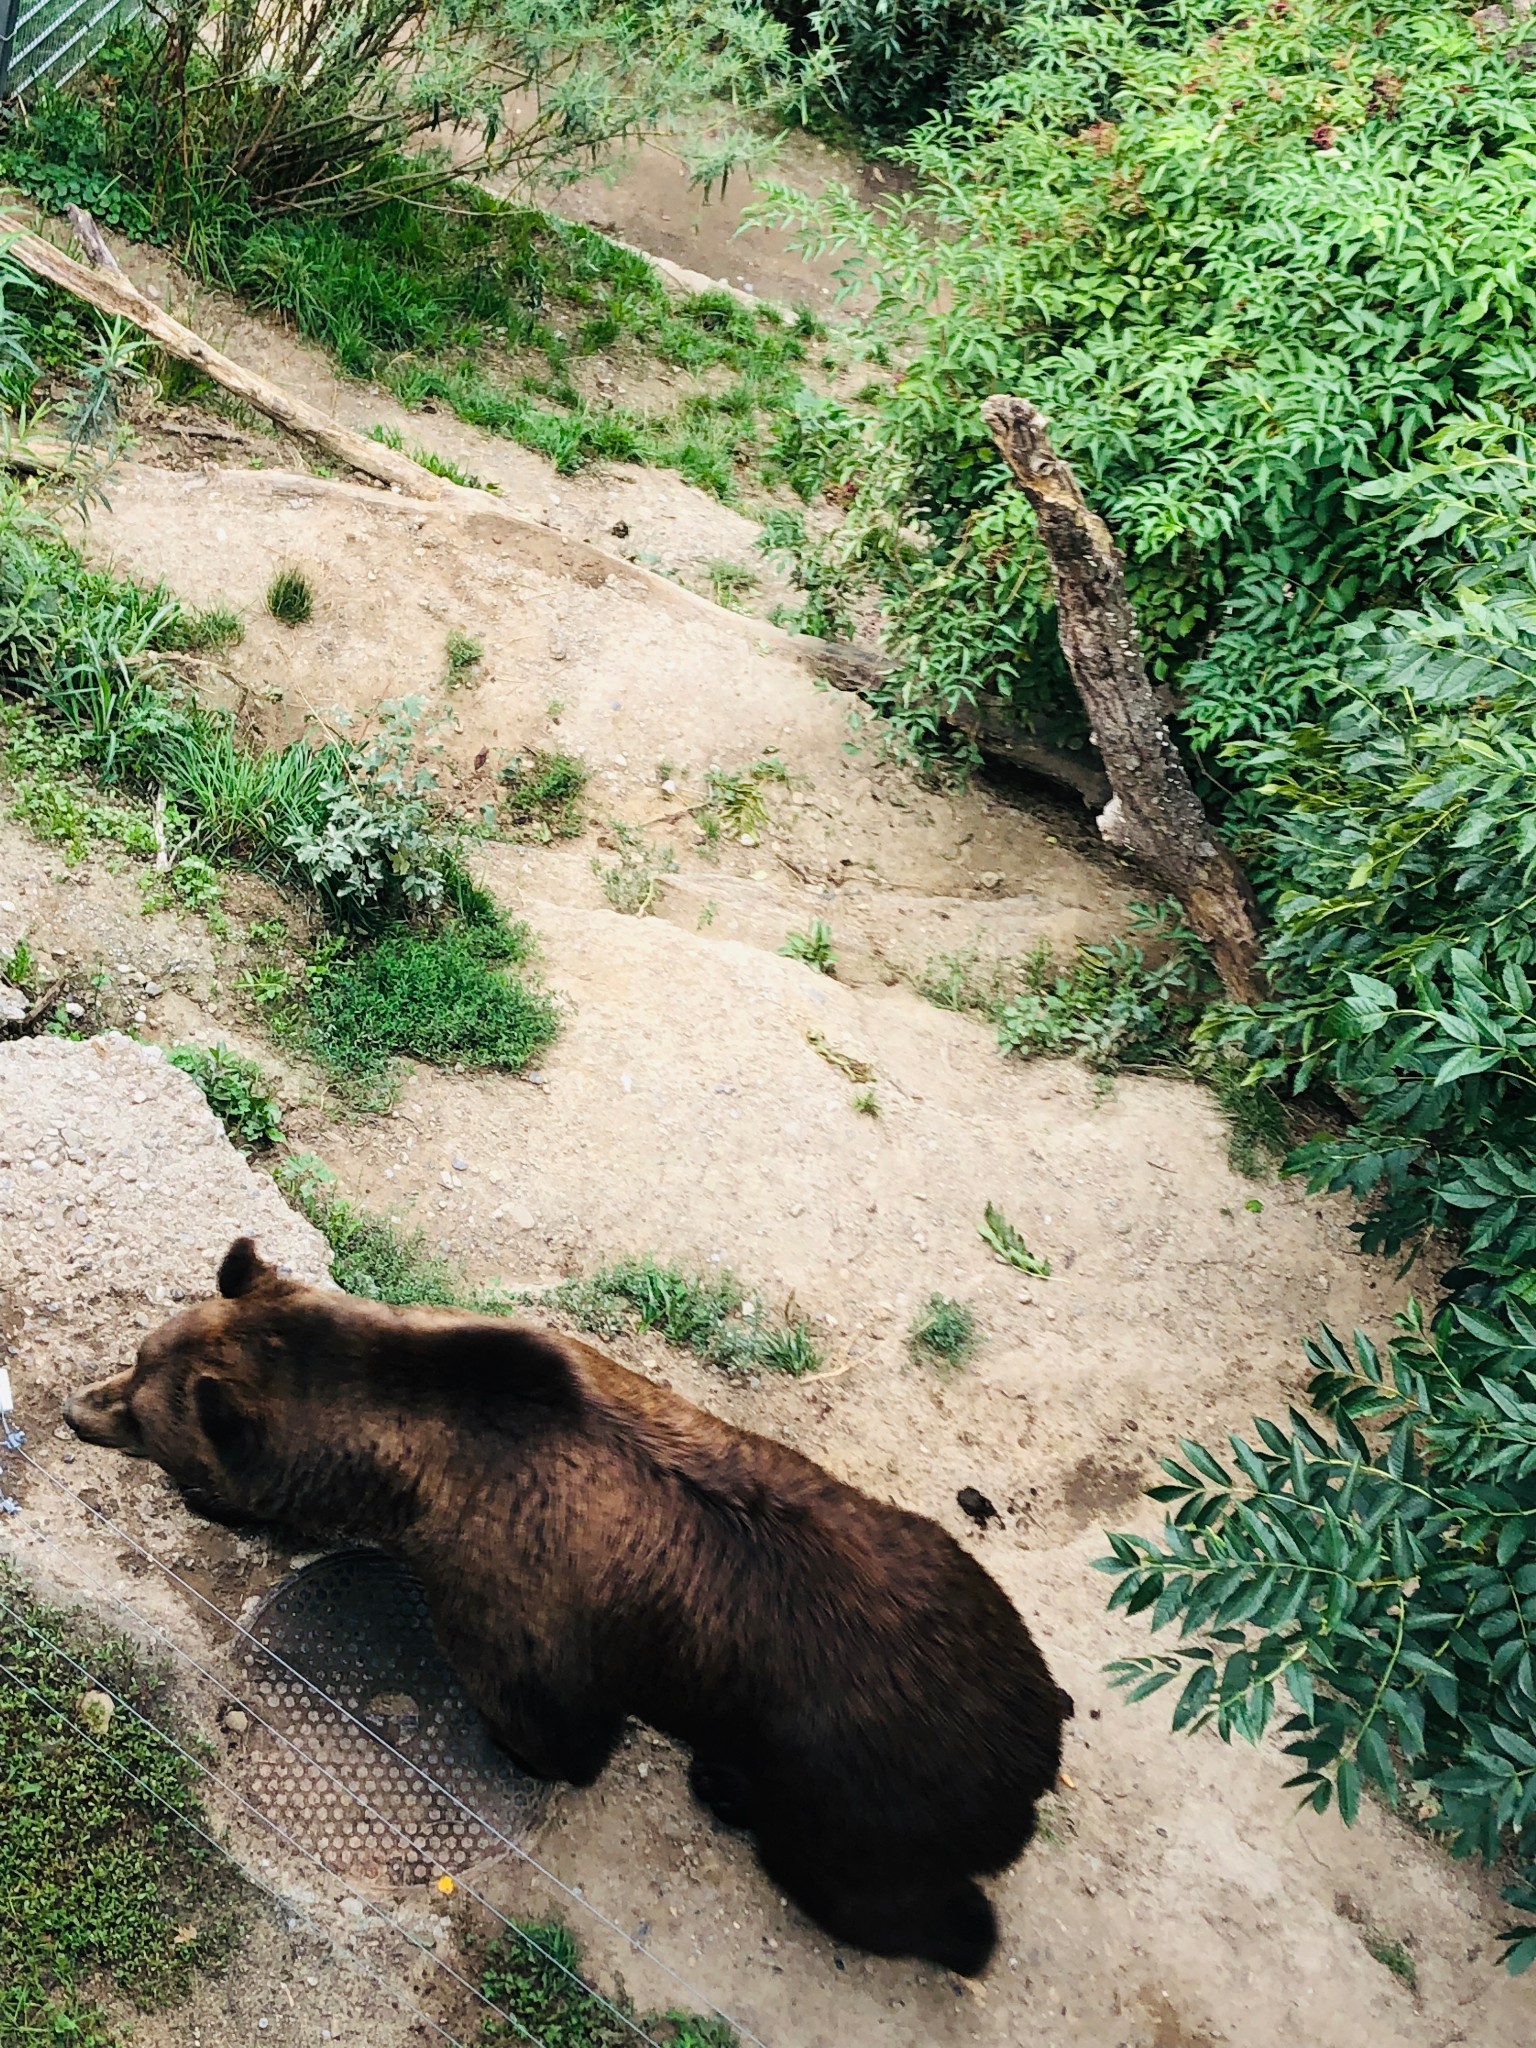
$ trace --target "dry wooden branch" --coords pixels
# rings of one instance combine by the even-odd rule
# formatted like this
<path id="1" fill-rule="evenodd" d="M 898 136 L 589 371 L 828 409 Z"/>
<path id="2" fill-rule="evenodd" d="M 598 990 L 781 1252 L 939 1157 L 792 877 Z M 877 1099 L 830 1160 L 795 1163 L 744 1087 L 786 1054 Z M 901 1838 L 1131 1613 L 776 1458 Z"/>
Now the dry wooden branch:
<path id="1" fill-rule="evenodd" d="M 1259 911 L 1240 863 L 1216 840 L 1155 696 L 1142 655 L 1135 616 L 1126 593 L 1122 561 L 1105 523 L 1089 508 L 1070 466 L 1053 450 L 1045 417 L 1023 398 L 1001 395 L 986 400 L 982 416 L 1012 474 L 1031 501 L 1051 567 L 1060 641 L 1115 794 L 1097 821 L 1104 840 L 1141 860 L 1181 903 L 1192 927 L 1206 944 L 1226 989 L 1242 1001 L 1261 995 Z"/>
<path id="2" fill-rule="evenodd" d="M 10 253 L 28 270 L 104 312 L 134 324 L 169 353 L 186 362 L 302 440 L 307 441 L 336 461 L 418 499 L 434 499 L 442 495 L 443 481 L 408 458 L 339 424 L 315 407 L 229 359 L 139 291 L 118 268 L 92 270 L 13 221 L 0 217 L 0 232 L 7 236 Z M 84 222 L 100 241 L 90 216 L 82 214 L 74 226 L 85 244 Z"/>

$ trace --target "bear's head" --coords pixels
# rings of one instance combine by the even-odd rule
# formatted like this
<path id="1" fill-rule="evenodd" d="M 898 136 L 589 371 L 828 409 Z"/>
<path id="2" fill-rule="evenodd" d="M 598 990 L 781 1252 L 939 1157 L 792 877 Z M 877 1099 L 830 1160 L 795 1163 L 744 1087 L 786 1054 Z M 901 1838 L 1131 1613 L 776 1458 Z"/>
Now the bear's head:
<path id="1" fill-rule="evenodd" d="M 64 1405 L 65 1420 L 82 1441 L 150 1460 L 166 1471 L 195 1510 L 215 1520 L 269 1519 L 263 1494 L 273 1466 L 286 1464 L 283 1442 L 304 1407 L 286 1325 L 310 1290 L 286 1278 L 260 1257 L 250 1237 L 233 1242 L 218 1270 L 218 1295 L 170 1318 L 142 1340 L 133 1366 L 73 1394 Z"/>
<path id="2" fill-rule="evenodd" d="M 438 1490 L 445 1465 L 462 1459 L 465 1445 L 529 1434 L 576 1413 L 582 1398 L 568 1351 L 557 1339 L 496 1319 L 438 1309 L 399 1310 L 286 1278 L 243 1236 L 231 1245 L 218 1270 L 218 1296 L 182 1311 L 145 1336 L 132 1367 L 75 1393 L 65 1402 L 65 1420 L 84 1442 L 148 1459 L 165 1470 L 195 1513 L 232 1525 L 279 1522 L 316 1535 L 378 1534 L 410 1521 L 419 1489 Z"/>

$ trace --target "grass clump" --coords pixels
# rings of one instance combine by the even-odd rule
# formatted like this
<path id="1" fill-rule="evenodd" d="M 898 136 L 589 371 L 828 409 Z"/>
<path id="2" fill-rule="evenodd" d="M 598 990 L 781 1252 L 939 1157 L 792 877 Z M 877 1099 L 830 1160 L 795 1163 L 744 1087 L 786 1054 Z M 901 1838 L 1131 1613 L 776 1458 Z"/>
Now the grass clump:
<path id="1" fill-rule="evenodd" d="M 835 976 L 836 955 L 831 928 L 824 920 L 814 920 L 806 932 L 790 932 L 778 950 L 781 955 L 800 961 L 825 975 Z"/>
<path id="2" fill-rule="evenodd" d="M 1364 1940 L 1368 1953 L 1380 1964 L 1407 1986 L 1409 1990 L 1416 1993 L 1418 1989 L 1417 1967 L 1413 1957 L 1403 1941 L 1393 1939 L 1372 1928 L 1365 1931 Z"/>
<path id="3" fill-rule="evenodd" d="M 245 622 L 242 614 L 232 606 L 217 605 L 201 611 L 189 610 L 182 612 L 164 637 L 162 644 L 169 648 L 192 653 L 215 653 L 241 643 L 245 636 Z"/>
<path id="4" fill-rule="evenodd" d="M 469 683 L 484 657 L 484 642 L 453 628 L 446 637 L 444 686 L 450 690 Z"/>
<path id="5" fill-rule="evenodd" d="M 268 612 L 276 620 L 291 627 L 307 624 L 313 617 L 314 595 L 310 581 L 302 570 L 292 567 L 283 567 L 275 573 L 268 585 L 265 601 Z"/>
<path id="6" fill-rule="evenodd" d="M 587 1279 L 566 1282 L 547 1297 L 549 1305 L 568 1314 L 583 1328 L 608 1339 L 646 1329 L 726 1370 L 742 1372 L 760 1369 L 797 1375 L 817 1369 L 822 1359 L 804 1319 L 790 1315 L 769 1320 L 728 1270 L 706 1279 L 648 1257 L 620 1261 L 602 1268 Z"/>
<path id="7" fill-rule="evenodd" d="M 454 921 L 435 931 L 401 926 L 325 965 L 304 990 L 304 1044 L 347 1092 L 374 1097 L 389 1090 L 393 1063 L 402 1055 L 442 1066 L 517 1072 L 554 1040 L 559 1023 L 551 1000 L 509 971 L 528 957 L 526 930 L 503 926 L 500 937 L 490 938 L 482 928 Z"/>
<path id="8" fill-rule="evenodd" d="M 553 838 L 580 836 L 584 826 L 582 803 L 590 773 L 582 758 L 570 753 L 530 748 L 500 771 L 504 794 L 500 803 L 510 838 L 547 844 Z"/>
<path id="9" fill-rule="evenodd" d="M 740 609 L 742 600 L 760 587 L 761 579 L 757 572 L 745 565 L 723 558 L 715 558 L 707 563 L 705 571 L 714 601 L 725 608 Z"/>
<path id="10" fill-rule="evenodd" d="M 723 2019 L 676 2012 L 639 2014 L 620 1987 L 611 1999 L 601 1999 L 581 1980 L 581 1949 L 562 1922 L 513 1922 L 486 1954 L 481 1983 L 482 1994 L 504 2017 L 486 2021 L 481 2036 L 483 2048 L 505 2048 L 535 2040 L 550 2048 L 629 2048 L 637 2040 L 655 2042 L 658 2048 L 737 2048 L 738 2037 Z"/>
<path id="11" fill-rule="evenodd" d="M 208 1824 L 197 1797 L 198 1768 L 153 1727 L 175 1725 L 168 1677 L 124 1641 L 104 1639 L 83 1617 L 42 1605 L 12 1570 L 0 1563 L 0 2000 L 0 2041 L 10 2044 L 70 2043 L 70 2048 L 113 2048 L 119 2037 L 88 1994 L 109 1986 L 146 2011 L 186 1997 L 198 1972 L 227 1962 L 239 1934 L 234 1872 L 195 1832 Z M 121 1701 L 101 1732 L 87 1731 L 80 1718 L 80 1697 L 94 1689 Z"/>
<path id="12" fill-rule="evenodd" d="M 422 468 L 460 486 L 500 495 L 501 485 L 466 469 L 451 457 L 445 457 L 419 443 L 406 443 L 399 429 L 383 424 L 377 424 L 369 430 L 369 438 L 382 445 L 406 454 Z"/>
<path id="13" fill-rule="evenodd" d="M 978 1325 L 974 1312 L 958 1301 L 934 1292 L 911 1325 L 908 1334 L 908 1347 L 914 1358 L 950 1366 L 961 1365 L 974 1353 L 978 1336 Z"/>
<path id="14" fill-rule="evenodd" d="M 246 1151 L 267 1148 L 284 1141 L 280 1105 L 272 1091 L 270 1079 L 257 1061 L 232 1051 L 224 1042 L 210 1047 L 185 1044 L 172 1048 L 168 1061 L 195 1081 L 233 1142 Z"/>
<path id="15" fill-rule="evenodd" d="M 640 831 L 617 820 L 608 821 L 619 858 L 609 865 L 594 857 L 591 866 L 610 905 L 622 915 L 644 916 L 652 912 L 664 876 L 677 871 L 677 859 L 669 847 L 651 845 Z"/>
<path id="16" fill-rule="evenodd" d="M 852 1098 L 852 1105 L 856 1113 L 874 1118 L 881 1114 L 879 1099 L 874 1087 L 869 1086 L 856 1090 Z"/>
<path id="17" fill-rule="evenodd" d="M 788 786 L 791 778 L 787 767 L 772 754 L 765 754 L 745 768 L 733 771 L 711 768 L 705 776 L 706 799 L 698 820 L 707 840 L 714 841 L 725 835 L 748 845 L 756 844 L 768 824 L 766 789 L 773 785 Z"/>
<path id="18" fill-rule="evenodd" d="M 993 1204 L 987 1203 L 978 1233 L 997 1258 L 1028 1276 L 1042 1279 L 1049 1278 L 1052 1270 L 1049 1260 L 1032 1252 L 1021 1235 Z"/>
<path id="19" fill-rule="evenodd" d="M 485 1311 L 505 1305 L 499 1296 L 474 1288 L 452 1263 L 430 1250 L 422 1228 L 406 1229 L 389 1218 L 364 1209 L 335 1192 L 335 1176 L 316 1156 L 294 1153 L 279 1164 L 273 1177 L 283 1193 L 319 1231 L 332 1249 L 331 1272 L 338 1285 L 354 1296 L 400 1306 L 443 1306 Z"/>

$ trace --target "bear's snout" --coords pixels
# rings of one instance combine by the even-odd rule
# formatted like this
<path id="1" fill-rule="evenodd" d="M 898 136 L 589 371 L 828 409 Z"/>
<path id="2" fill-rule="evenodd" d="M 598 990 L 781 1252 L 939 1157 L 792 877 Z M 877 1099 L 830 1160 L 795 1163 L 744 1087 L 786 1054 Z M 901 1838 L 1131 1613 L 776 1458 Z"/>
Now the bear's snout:
<path id="1" fill-rule="evenodd" d="M 127 1393 L 131 1375 L 126 1372 L 76 1392 L 65 1401 L 64 1419 L 78 1437 L 90 1444 L 135 1455 L 143 1455 L 139 1435 L 128 1406 Z"/>

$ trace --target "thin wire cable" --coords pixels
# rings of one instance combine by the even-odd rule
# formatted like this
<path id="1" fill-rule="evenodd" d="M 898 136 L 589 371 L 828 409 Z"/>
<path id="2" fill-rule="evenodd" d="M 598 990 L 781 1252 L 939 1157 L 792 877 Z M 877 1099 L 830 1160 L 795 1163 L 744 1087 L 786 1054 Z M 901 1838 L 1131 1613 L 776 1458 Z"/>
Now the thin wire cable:
<path id="1" fill-rule="evenodd" d="M 418 1847 L 411 1835 L 336 1772 L 271 1723 L 252 1702 L 241 1695 L 177 1643 L 171 1635 L 148 1620 L 126 1600 L 106 1589 L 94 1575 L 86 1573 L 97 1596 L 110 1601 L 138 1626 L 146 1630 L 250 1716 L 272 1736 L 394 1836 L 413 1850 Z M 570 1979 L 571 1983 L 625 2024 L 645 2042 L 651 2038 L 586 1979 L 542 1945 L 528 1931 L 502 1912 L 472 1885 L 457 1878 L 454 1885 L 536 1955 Z M 85 1570 L 77 1556 L 39 1529 L 30 1533 L 78 1572 Z M 297 1846 L 338 1882 L 352 1889 L 350 1882 L 311 1851 Z M 368 1730 L 371 1739 L 390 1754 L 409 1766 L 411 1760 Z M 324 1700 L 328 1697 L 307 1679 L 300 1680 L 315 1697 Z M 256 1808 L 258 1818 L 282 1835 L 284 1831 Z M 249 1803 L 232 1787 L 227 1787 L 242 1804 Z M 167 1731 L 157 1729 L 173 1746 L 177 1746 Z M 487 1821 L 479 1823 L 495 1834 Z M 222 1776 L 213 1781 L 225 1786 Z"/>
<path id="2" fill-rule="evenodd" d="M 211 1769 L 169 1731 L 152 1722 L 131 1700 L 118 1693 L 87 1665 L 31 1625 L 19 1612 L 0 1599 L 0 1614 L 19 1624 L 33 1639 L 99 1689 L 194 1768 L 199 1775 L 235 1801 L 250 1816 L 345 1891 L 382 1925 L 401 1937 L 498 2018 L 516 2026 L 520 2023 L 445 1959 L 436 1955 L 422 1940 L 349 1881 L 328 1867 L 323 1859 Z M 644 2029 L 584 1984 L 582 1988 L 625 2024 L 646 2048 L 661 2048 Z"/>
<path id="3" fill-rule="evenodd" d="M 419 1764 L 401 1755 L 402 1765 L 511 1852 L 558 1892 L 623 1940 L 636 1953 L 644 1957 L 702 2007 L 736 2031 L 753 2048 L 769 2048 L 759 2035 L 724 2011 L 685 1976 L 546 1867 L 526 1849 L 481 1816 Z M 200 1605 L 372 1739 L 374 1734 L 358 1716 L 320 1689 L 151 1550 L 89 1502 L 23 1447 L 14 1455 L 159 1571 Z"/>
<path id="4" fill-rule="evenodd" d="M 466 2044 L 427 2011 L 390 1984 L 326 1931 L 305 1908 L 294 1903 L 238 1861 L 209 1833 L 80 1726 L 71 1722 L 62 1709 L 1 1660 L 0 1675 L 9 1679 L 138 1788 L 239 1869 L 245 1880 L 269 1896 L 290 1921 L 304 1921 L 330 1952 L 341 1957 L 389 1998 L 398 1999 L 405 2009 L 434 2030 L 452 2048 L 466 2048 Z M 538 2048 L 549 2047 L 518 2021 L 512 2021 L 526 2039 L 535 2042 Z"/>

